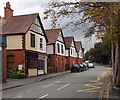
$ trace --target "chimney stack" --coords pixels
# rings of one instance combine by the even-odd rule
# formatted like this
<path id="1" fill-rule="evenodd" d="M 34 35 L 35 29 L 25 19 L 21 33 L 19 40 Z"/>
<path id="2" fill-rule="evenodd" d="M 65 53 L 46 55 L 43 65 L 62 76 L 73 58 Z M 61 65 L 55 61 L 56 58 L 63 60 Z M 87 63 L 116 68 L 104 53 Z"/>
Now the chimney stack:
<path id="1" fill-rule="evenodd" d="M 4 18 L 6 19 L 11 16 L 13 16 L 13 10 L 12 10 L 10 5 L 8 1 L 6 4 L 6 7 L 4 7 Z"/>

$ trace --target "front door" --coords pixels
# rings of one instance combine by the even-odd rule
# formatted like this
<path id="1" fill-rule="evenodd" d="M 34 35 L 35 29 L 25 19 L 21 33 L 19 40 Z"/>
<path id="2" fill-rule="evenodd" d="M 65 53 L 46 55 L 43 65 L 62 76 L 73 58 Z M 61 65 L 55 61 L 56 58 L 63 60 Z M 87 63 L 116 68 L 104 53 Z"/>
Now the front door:
<path id="1" fill-rule="evenodd" d="M 8 71 L 14 68 L 15 67 L 14 60 L 14 55 L 8 55 L 7 58 L 7 71 Z"/>
<path id="2" fill-rule="evenodd" d="M 38 60 L 38 75 L 43 74 L 45 74 L 45 61 L 43 60 Z"/>

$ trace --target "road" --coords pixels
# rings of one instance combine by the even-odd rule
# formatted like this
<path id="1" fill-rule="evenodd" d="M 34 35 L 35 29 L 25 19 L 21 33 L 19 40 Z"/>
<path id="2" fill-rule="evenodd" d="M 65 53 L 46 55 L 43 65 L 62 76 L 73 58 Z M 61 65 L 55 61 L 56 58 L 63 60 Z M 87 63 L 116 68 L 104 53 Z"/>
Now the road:
<path id="1" fill-rule="evenodd" d="M 101 88 L 105 82 L 107 78 L 107 77 L 110 73 L 110 69 L 105 67 L 96 65 L 95 68 L 93 68 L 83 72 L 71 73 L 60 76 L 45 80 L 32 84 L 25 86 L 15 88 L 3 91 L 3 98 L 35 98 L 35 100 L 38 100 L 44 98 L 98 98 Z"/>

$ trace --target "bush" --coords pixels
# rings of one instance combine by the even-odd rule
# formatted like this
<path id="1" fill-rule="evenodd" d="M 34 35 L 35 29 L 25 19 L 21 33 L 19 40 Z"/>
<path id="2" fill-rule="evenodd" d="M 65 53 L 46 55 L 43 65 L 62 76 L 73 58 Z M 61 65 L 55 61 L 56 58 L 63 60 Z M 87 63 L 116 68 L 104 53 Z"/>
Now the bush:
<path id="1" fill-rule="evenodd" d="M 69 64 L 65 64 L 65 69 L 66 71 L 69 70 Z"/>
<path id="2" fill-rule="evenodd" d="M 50 65 L 47 69 L 48 73 L 53 73 L 54 72 L 54 68 L 51 66 Z"/>
<path id="3" fill-rule="evenodd" d="M 11 78 L 18 79 L 25 78 L 26 76 L 25 71 L 25 67 L 22 67 L 22 70 L 18 70 L 18 68 L 16 66 L 14 69 L 10 70 L 7 74 L 7 78 Z"/>

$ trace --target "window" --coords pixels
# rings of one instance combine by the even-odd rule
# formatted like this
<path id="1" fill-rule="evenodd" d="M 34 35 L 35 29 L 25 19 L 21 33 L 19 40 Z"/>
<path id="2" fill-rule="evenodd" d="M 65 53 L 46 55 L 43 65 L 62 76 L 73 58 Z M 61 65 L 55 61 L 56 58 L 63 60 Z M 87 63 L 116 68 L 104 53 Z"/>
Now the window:
<path id="1" fill-rule="evenodd" d="M 64 59 L 62 57 L 62 67 L 64 67 Z"/>
<path id="2" fill-rule="evenodd" d="M 7 67 L 8 69 L 12 69 L 14 66 L 14 55 L 8 55 L 7 58 Z"/>
<path id="3" fill-rule="evenodd" d="M 63 45 L 61 45 L 61 49 L 62 55 L 64 53 L 63 49 Z"/>
<path id="4" fill-rule="evenodd" d="M 60 65 L 60 58 L 58 58 L 58 68 Z"/>
<path id="5" fill-rule="evenodd" d="M 40 49 L 43 49 L 43 40 L 44 39 L 40 38 Z"/>
<path id="6" fill-rule="evenodd" d="M 31 33 L 31 47 L 35 47 L 35 35 Z"/>
<path id="7" fill-rule="evenodd" d="M 60 45 L 61 44 L 57 43 L 57 50 L 59 54 L 60 52 Z"/>
<path id="8" fill-rule="evenodd" d="M 71 56 L 72 54 L 72 48 L 71 50 Z"/>
<path id="9" fill-rule="evenodd" d="M 50 56 L 48 56 L 47 63 L 48 68 L 50 65 L 51 67 L 50 62 Z"/>

